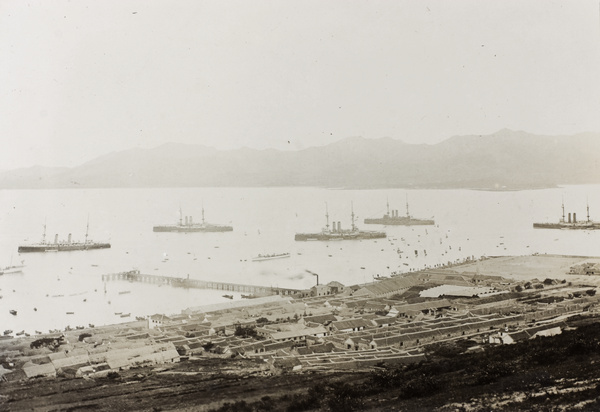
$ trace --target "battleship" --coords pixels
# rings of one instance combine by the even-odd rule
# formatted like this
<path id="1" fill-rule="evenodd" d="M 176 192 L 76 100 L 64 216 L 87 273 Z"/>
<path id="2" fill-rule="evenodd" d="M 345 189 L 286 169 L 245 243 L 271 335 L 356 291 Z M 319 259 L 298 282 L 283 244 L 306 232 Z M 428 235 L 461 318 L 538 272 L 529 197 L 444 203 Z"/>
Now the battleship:
<path id="1" fill-rule="evenodd" d="M 380 218 L 368 218 L 364 219 L 364 224 L 396 225 L 403 225 L 407 226 L 418 225 L 433 225 L 435 224 L 434 220 L 426 219 L 420 219 L 412 217 L 409 213 L 409 208 L 408 201 L 407 199 L 406 206 L 406 216 L 399 216 L 398 210 L 392 210 L 390 215 L 389 202 L 387 202 L 387 213 Z"/>
<path id="2" fill-rule="evenodd" d="M 590 220 L 589 209 L 589 205 L 587 205 L 587 219 L 584 221 L 578 221 L 577 218 L 576 213 L 568 213 L 568 218 L 569 219 L 565 220 L 565 212 L 564 201 L 562 207 L 562 216 L 558 223 L 533 223 L 533 228 L 548 229 L 559 229 L 582 230 L 593 230 L 600 229 L 600 222 L 595 222 Z"/>
<path id="3" fill-rule="evenodd" d="M 377 231 L 360 231 L 355 225 L 355 216 L 352 206 L 351 221 L 351 229 L 347 230 L 342 229 L 341 222 L 333 222 L 332 229 L 329 228 L 329 216 L 326 203 L 326 226 L 318 233 L 299 233 L 295 234 L 295 241 L 324 241 L 347 240 L 377 239 L 386 237 L 386 233 Z"/>
<path id="4" fill-rule="evenodd" d="M 36 244 L 22 245 L 18 247 L 18 253 L 45 252 L 77 251 L 85 250 L 102 249 L 111 247 L 110 243 L 92 242 L 94 241 L 88 239 L 89 225 L 88 221 L 84 242 L 76 242 L 72 241 L 72 236 L 69 232 L 67 241 L 58 241 L 58 234 L 56 234 L 53 243 L 46 242 L 46 224 L 44 224 L 44 230 L 41 242 Z"/>
<path id="5" fill-rule="evenodd" d="M 191 232 L 222 232 L 233 231 L 233 227 L 225 225 L 210 224 L 205 222 L 204 212 L 204 208 L 202 208 L 202 223 L 194 223 L 192 216 L 185 216 L 184 220 L 181 209 L 180 210 L 180 218 L 178 224 L 172 225 L 161 225 L 152 227 L 154 232 L 182 232 L 186 233 Z"/>

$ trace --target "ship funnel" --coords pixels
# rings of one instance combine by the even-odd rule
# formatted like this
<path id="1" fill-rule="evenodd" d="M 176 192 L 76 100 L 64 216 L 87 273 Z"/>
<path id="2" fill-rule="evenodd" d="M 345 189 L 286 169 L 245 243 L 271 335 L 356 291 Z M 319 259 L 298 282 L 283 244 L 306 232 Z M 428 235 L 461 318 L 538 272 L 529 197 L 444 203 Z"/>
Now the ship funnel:
<path id="1" fill-rule="evenodd" d="M 192 225 L 193 223 L 193 217 L 191 216 L 189 216 L 189 224 Z"/>
<path id="2" fill-rule="evenodd" d="M 68 243 L 71 243 L 72 238 L 72 234 L 70 232 L 68 235 Z"/>
<path id="3" fill-rule="evenodd" d="M 185 216 L 185 225 L 188 225 L 189 223 L 189 217 L 187 216 Z"/>
<path id="4" fill-rule="evenodd" d="M 571 213 L 568 213 L 568 223 L 571 223 Z"/>
<path id="5" fill-rule="evenodd" d="M 332 231 L 335 232 L 337 231 L 336 227 L 336 223 L 334 220 L 332 223 Z"/>
<path id="6" fill-rule="evenodd" d="M 340 232 L 342 231 L 341 222 L 342 221 L 338 221 L 337 225 L 337 229 L 339 233 Z"/>
<path id="7" fill-rule="evenodd" d="M 576 213 L 573 213 L 573 223 L 576 223 Z"/>
<path id="8" fill-rule="evenodd" d="M 58 242 L 58 234 L 55 234 L 54 243 L 57 244 Z"/>

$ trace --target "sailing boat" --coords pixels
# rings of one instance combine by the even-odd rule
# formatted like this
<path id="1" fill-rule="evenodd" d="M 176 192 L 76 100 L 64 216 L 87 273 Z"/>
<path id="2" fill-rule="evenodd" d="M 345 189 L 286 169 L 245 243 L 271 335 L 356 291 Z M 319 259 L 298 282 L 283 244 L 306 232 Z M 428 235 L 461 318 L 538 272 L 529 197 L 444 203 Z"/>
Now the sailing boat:
<path id="1" fill-rule="evenodd" d="M 24 264 L 24 260 L 21 261 L 21 265 L 12 265 L 12 255 L 10 265 L 3 268 L 0 268 L 0 275 L 14 273 L 20 273 L 25 266 Z"/>

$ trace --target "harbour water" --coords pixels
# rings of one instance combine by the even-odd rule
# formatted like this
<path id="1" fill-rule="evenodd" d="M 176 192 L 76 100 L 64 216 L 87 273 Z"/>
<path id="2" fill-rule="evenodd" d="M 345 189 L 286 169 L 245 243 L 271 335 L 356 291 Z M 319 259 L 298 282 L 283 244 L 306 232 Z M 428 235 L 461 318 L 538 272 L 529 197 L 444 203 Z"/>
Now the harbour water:
<path id="1" fill-rule="evenodd" d="M 542 253 L 600 256 L 600 231 L 539 230 L 532 227 L 532 222 L 559 221 L 563 197 L 567 212 L 575 212 L 580 220 L 585 219 L 587 199 L 592 219 L 600 220 L 600 185 L 584 185 L 551 189 L 520 191 L 426 190 L 332 190 L 316 188 L 213 188 L 0 190 L 0 267 L 25 261 L 22 273 L 0 275 L 0 332 L 7 329 L 31 333 L 81 325 L 115 323 L 157 313 L 177 313 L 188 307 L 228 301 L 220 291 L 185 289 L 120 281 L 102 282 L 102 274 L 139 269 L 142 273 L 227 282 L 302 289 L 315 285 L 316 278 L 306 271 L 318 273 L 321 284 L 336 280 L 348 285 L 373 281 L 374 277 L 457 261 L 470 257 Z M 361 230 L 386 230 L 388 239 L 327 242 L 295 242 L 294 233 L 319 231 L 325 224 L 325 201 L 329 209 L 330 221 L 340 221 L 343 228 L 350 228 L 351 201 L 357 217 L 356 224 Z M 17 253 L 18 244 L 39 242 L 46 221 L 46 240 L 52 241 L 56 232 L 62 240 L 71 233 L 74 240 L 84 240 L 88 215 L 90 224 L 89 238 L 98 241 L 111 241 L 111 249 L 53 253 Z M 203 204 L 207 222 L 233 225 L 233 233 L 159 233 L 151 231 L 154 225 L 176 223 L 180 206 L 184 214 L 200 221 Z M 435 218 L 435 226 L 382 226 L 362 224 L 364 218 L 382 216 L 386 211 L 386 198 L 392 208 L 404 214 L 406 194 L 409 200 L 411 214 L 418 218 Z M 291 258 L 252 262 L 252 256 L 288 252 Z"/>

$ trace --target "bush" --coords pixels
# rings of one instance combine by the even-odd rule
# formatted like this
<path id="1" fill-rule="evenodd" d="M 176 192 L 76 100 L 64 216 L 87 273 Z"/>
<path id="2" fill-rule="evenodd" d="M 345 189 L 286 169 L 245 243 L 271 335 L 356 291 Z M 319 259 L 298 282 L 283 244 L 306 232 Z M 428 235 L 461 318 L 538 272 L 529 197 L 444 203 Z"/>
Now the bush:
<path id="1" fill-rule="evenodd" d="M 342 412 L 360 410 L 363 406 L 363 402 L 359 393 L 354 386 L 346 383 L 337 383 L 330 386 L 331 391 L 327 397 L 327 404 L 330 410 L 334 412 Z"/>
<path id="2" fill-rule="evenodd" d="M 237 336 L 245 338 L 255 338 L 257 335 L 256 329 L 252 327 L 249 327 L 237 326 L 234 335 Z"/>
<path id="3" fill-rule="evenodd" d="M 84 333 L 80 334 L 78 339 L 80 343 L 81 342 L 84 340 L 84 339 L 92 336 L 92 334 L 88 333 Z"/>

